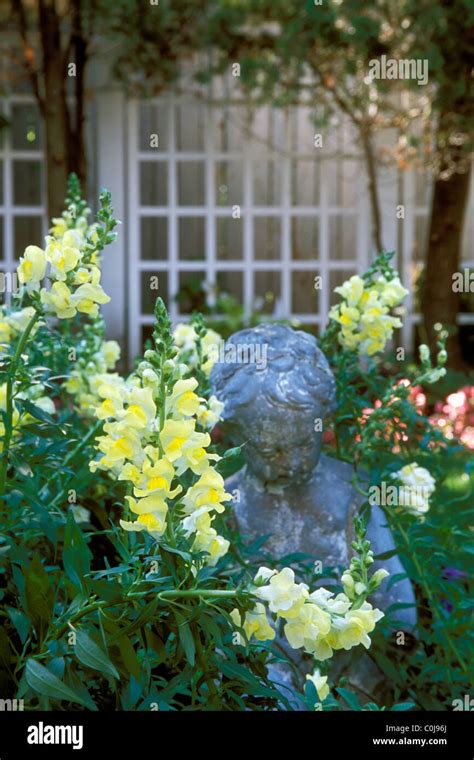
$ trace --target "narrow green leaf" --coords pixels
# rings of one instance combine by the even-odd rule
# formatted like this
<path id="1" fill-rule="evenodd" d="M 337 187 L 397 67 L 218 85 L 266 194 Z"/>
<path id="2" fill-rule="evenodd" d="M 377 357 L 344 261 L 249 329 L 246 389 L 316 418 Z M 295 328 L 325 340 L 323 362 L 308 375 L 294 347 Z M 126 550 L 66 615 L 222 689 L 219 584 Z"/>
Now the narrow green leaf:
<path id="1" fill-rule="evenodd" d="M 76 703 L 86 706 L 85 702 L 80 696 L 75 693 L 44 666 L 35 660 L 31 658 L 26 662 L 25 677 L 27 682 L 31 689 L 37 693 L 60 701 L 64 701 Z"/>
<path id="2" fill-rule="evenodd" d="M 191 629 L 188 623 L 182 622 L 178 619 L 178 623 L 179 639 L 185 653 L 186 659 L 191 666 L 194 666 L 195 662 L 195 644 Z"/>
<path id="3" fill-rule="evenodd" d="M 25 602 L 26 610 L 37 632 L 41 635 L 43 630 L 47 627 L 52 618 L 54 602 L 54 592 L 47 573 L 42 563 L 38 554 L 35 554 L 25 574 Z"/>
<path id="4" fill-rule="evenodd" d="M 81 663 L 108 676 L 120 679 L 119 673 L 107 655 L 95 642 L 90 636 L 83 631 L 76 631 L 76 637 L 75 654 Z"/>
<path id="5" fill-rule="evenodd" d="M 21 410 L 26 412 L 33 417 L 41 421 L 55 426 L 59 423 L 49 414 L 39 407 L 35 405 L 30 401 L 25 399 L 15 399 L 15 405 L 19 406 Z"/>
<path id="6" fill-rule="evenodd" d="M 360 705 L 356 696 L 356 695 L 347 689 L 340 687 L 336 689 L 336 690 L 340 696 L 344 699 L 351 709 L 355 711 L 360 711 L 361 709 Z"/>
<path id="7" fill-rule="evenodd" d="M 71 510 L 68 514 L 64 537 L 63 564 L 65 571 L 72 582 L 82 589 L 86 581 L 85 577 L 90 571 L 90 566 L 92 555 L 88 548 L 81 530 L 75 520 Z"/>

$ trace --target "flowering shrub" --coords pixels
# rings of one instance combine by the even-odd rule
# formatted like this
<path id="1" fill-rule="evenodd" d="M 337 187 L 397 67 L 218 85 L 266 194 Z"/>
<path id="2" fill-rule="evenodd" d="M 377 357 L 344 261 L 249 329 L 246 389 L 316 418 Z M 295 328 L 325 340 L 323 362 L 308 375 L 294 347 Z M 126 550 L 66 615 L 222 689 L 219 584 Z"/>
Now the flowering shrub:
<path id="1" fill-rule="evenodd" d="M 420 366 L 408 372 L 406 363 L 401 360 L 399 373 L 386 372 L 382 350 L 394 324 L 383 321 L 388 312 L 372 311 L 372 299 L 383 301 L 377 294 L 393 281 L 396 292 L 386 300 L 386 309 L 404 297 L 396 273 L 390 265 L 391 254 L 381 254 L 364 277 L 350 280 L 337 290 L 344 300 L 332 311 L 332 319 L 319 342 L 329 359 L 336 378 L 338 404 L 327 446 L 337 456 L 355 464 L 358 489 L 365 499 L 363 514 L 371 511 L 371 494 L 383 485 L 387 488 L 396 486 L 398 500 L 379 503 L 394 534 L 407 574 L 414 582 L 417 595 L 418 626 L 415 639 L 403 635 L 401 644 L 381 624 L 370 653 L 392 684 L 395 699 L 409 700 L 425 709 L 452 709 L 452 700 L 468 691 L 472 684 L 474 642 L 470 630 L 472 583 L 462 574 L 456 575 L 457 583 L 443 573 L 443 567 L 472 567 L 472 507 L 470 502 L 472 465 L 455 439 L 445 436 L 435 418 L 426 416 L 419 397 L 420 389 L 429 387 L 445 375 L 445 331 L 440 327 L 437 358 L 433 363 L 427 346 L 420 346 Z M 371 340 L 360 338 L 369 323 L 375 330 Z M 351 308 L 357 308 L 357 315 L 350 310 L 347 330 L 343 315 Z M 383 610 L 390 622 L 392 610 Z M 445 413 L 452 414 L 454 410 L 445 405 Z"/>

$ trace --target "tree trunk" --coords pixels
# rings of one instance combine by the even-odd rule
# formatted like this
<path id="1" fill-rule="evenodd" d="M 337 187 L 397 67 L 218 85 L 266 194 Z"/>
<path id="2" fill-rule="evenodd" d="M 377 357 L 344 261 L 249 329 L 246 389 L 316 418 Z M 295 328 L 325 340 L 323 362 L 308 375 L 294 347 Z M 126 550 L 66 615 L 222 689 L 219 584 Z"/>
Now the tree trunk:
<path id="1" fill-rule="evenodd" d="M 380 208 L 380 203 L 377 178 L 376 161 L 374 153 L 374 148 L 370 128 L 362 127 L 359 130 L 365 159 L 368 181 L 368 187 L 371 211 L 372 239 L 377 255 L 381 253 L 384 249 L 382 237 L 382 226 Z"/>
<path id="2" fill-rule="evenodd" d="M 69 167 L 69 117 L 66 98 L 65 70 L 61 44 L 60 21 L 54 4 L 45 0 L 39 0 L 39 21 L 43 62 L 44 91 L 43 102 L 43 113 L 45 132 L 46 181 L 47 191 L 47 206 L 49 219 L 60 215 L 64 205 Z"/>
<path id="3" fill-rule="evenodd" d="M 75 105 L 75 116 L 74 121 L 70 116 L 69 157 L 69 171 L 77 174 L 81 185 L 83 196 L 87 198 L 87 154 L 85 136 L 85 76 L 88 57 L 88 44 L 84 33 L 81 9 L 81 0 L 72 0 L 72 20 L 71 49 L 74 54 L 74 61 L 76 65 L 76 74 L 74 83 Z"/>
<path id="4" fill-rule="evenodd" d="M 459 293 L 453 291 L 453 274 L 460 271 L 462 234 L 469 191 L 469 172 L 455 173 L 447 180 L 437 178 L 434 185 L 421 306 L 425 338 L 433 351 L 436 351 L 436 333 L 433 328 L 434 324 L 441 323 L 444 327 L 453 327 L 453 333 L 448 340 L 448 366 L 461 369 L 463 365 L 457 327 L 457 316 L 459 312 Z"/>

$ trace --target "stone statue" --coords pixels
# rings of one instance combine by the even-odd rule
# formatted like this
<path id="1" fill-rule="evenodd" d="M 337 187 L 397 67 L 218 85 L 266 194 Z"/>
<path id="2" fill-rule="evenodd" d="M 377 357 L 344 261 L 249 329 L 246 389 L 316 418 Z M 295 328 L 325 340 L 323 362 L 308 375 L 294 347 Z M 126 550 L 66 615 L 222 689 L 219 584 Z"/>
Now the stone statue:
<path id="1" fill-rule="evenodd" d="M 353 517 L 360 504 L 360 497 L 352 485 L 353 466 L 322 453 L 322 422 L 335 408 L 335 381 L 326 359 L 313 336 L 286 326 L 270 324 L 240 331 L 231 336 L 211 373 L 212 392 L 224 403 L 223 420 L 234 445 L 244 444 L 245 467 L 226 481 L 226 490 L 237 493 L 234 506 L 237 523 L 243 536 L 252 539 L 270 535 L 263 548 L 277 559 L 296 552 L 307 554 L 322 563 L 324 576 L 329 568 L 345 569 L 349 565 L 353 535 Z M 387 579 L 370 601 L 384 612 L 394 603 L 415 604 L 414 590 L 408 578 L 387 587 Z M 375 555 L 394 550 L 394 542 L 380 507 L 372 507 L 368 535 Z M 417 621 L 414 605 L 395 612 L 394 630 L 411 630 Z M 391 576 L 405 572 L 399 558 L 395 555 L 382 562 L 376 561 L 372 568 L 385 567 Z"/>

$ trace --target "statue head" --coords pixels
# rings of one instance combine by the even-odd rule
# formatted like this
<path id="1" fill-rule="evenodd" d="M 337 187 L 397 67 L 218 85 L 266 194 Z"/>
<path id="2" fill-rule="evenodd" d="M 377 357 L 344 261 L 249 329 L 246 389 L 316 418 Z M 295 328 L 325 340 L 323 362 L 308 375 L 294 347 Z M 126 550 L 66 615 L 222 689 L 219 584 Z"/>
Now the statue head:
<path id="1" fill-rule="evenodd" d="M 326 359 L 313 335 L 282 325 L 267 324 L 237 332 L 229 338 L 210 374 L 213 393 L 224 403 L 223 419 L 234 445 L 245 443 L 244 454 L 250 472 L 262 481 L 283 484 L 308 479 L 319 461 L 322 444 L 322 424 L 327 415 L 335 409 L 335 381 Z"/>

